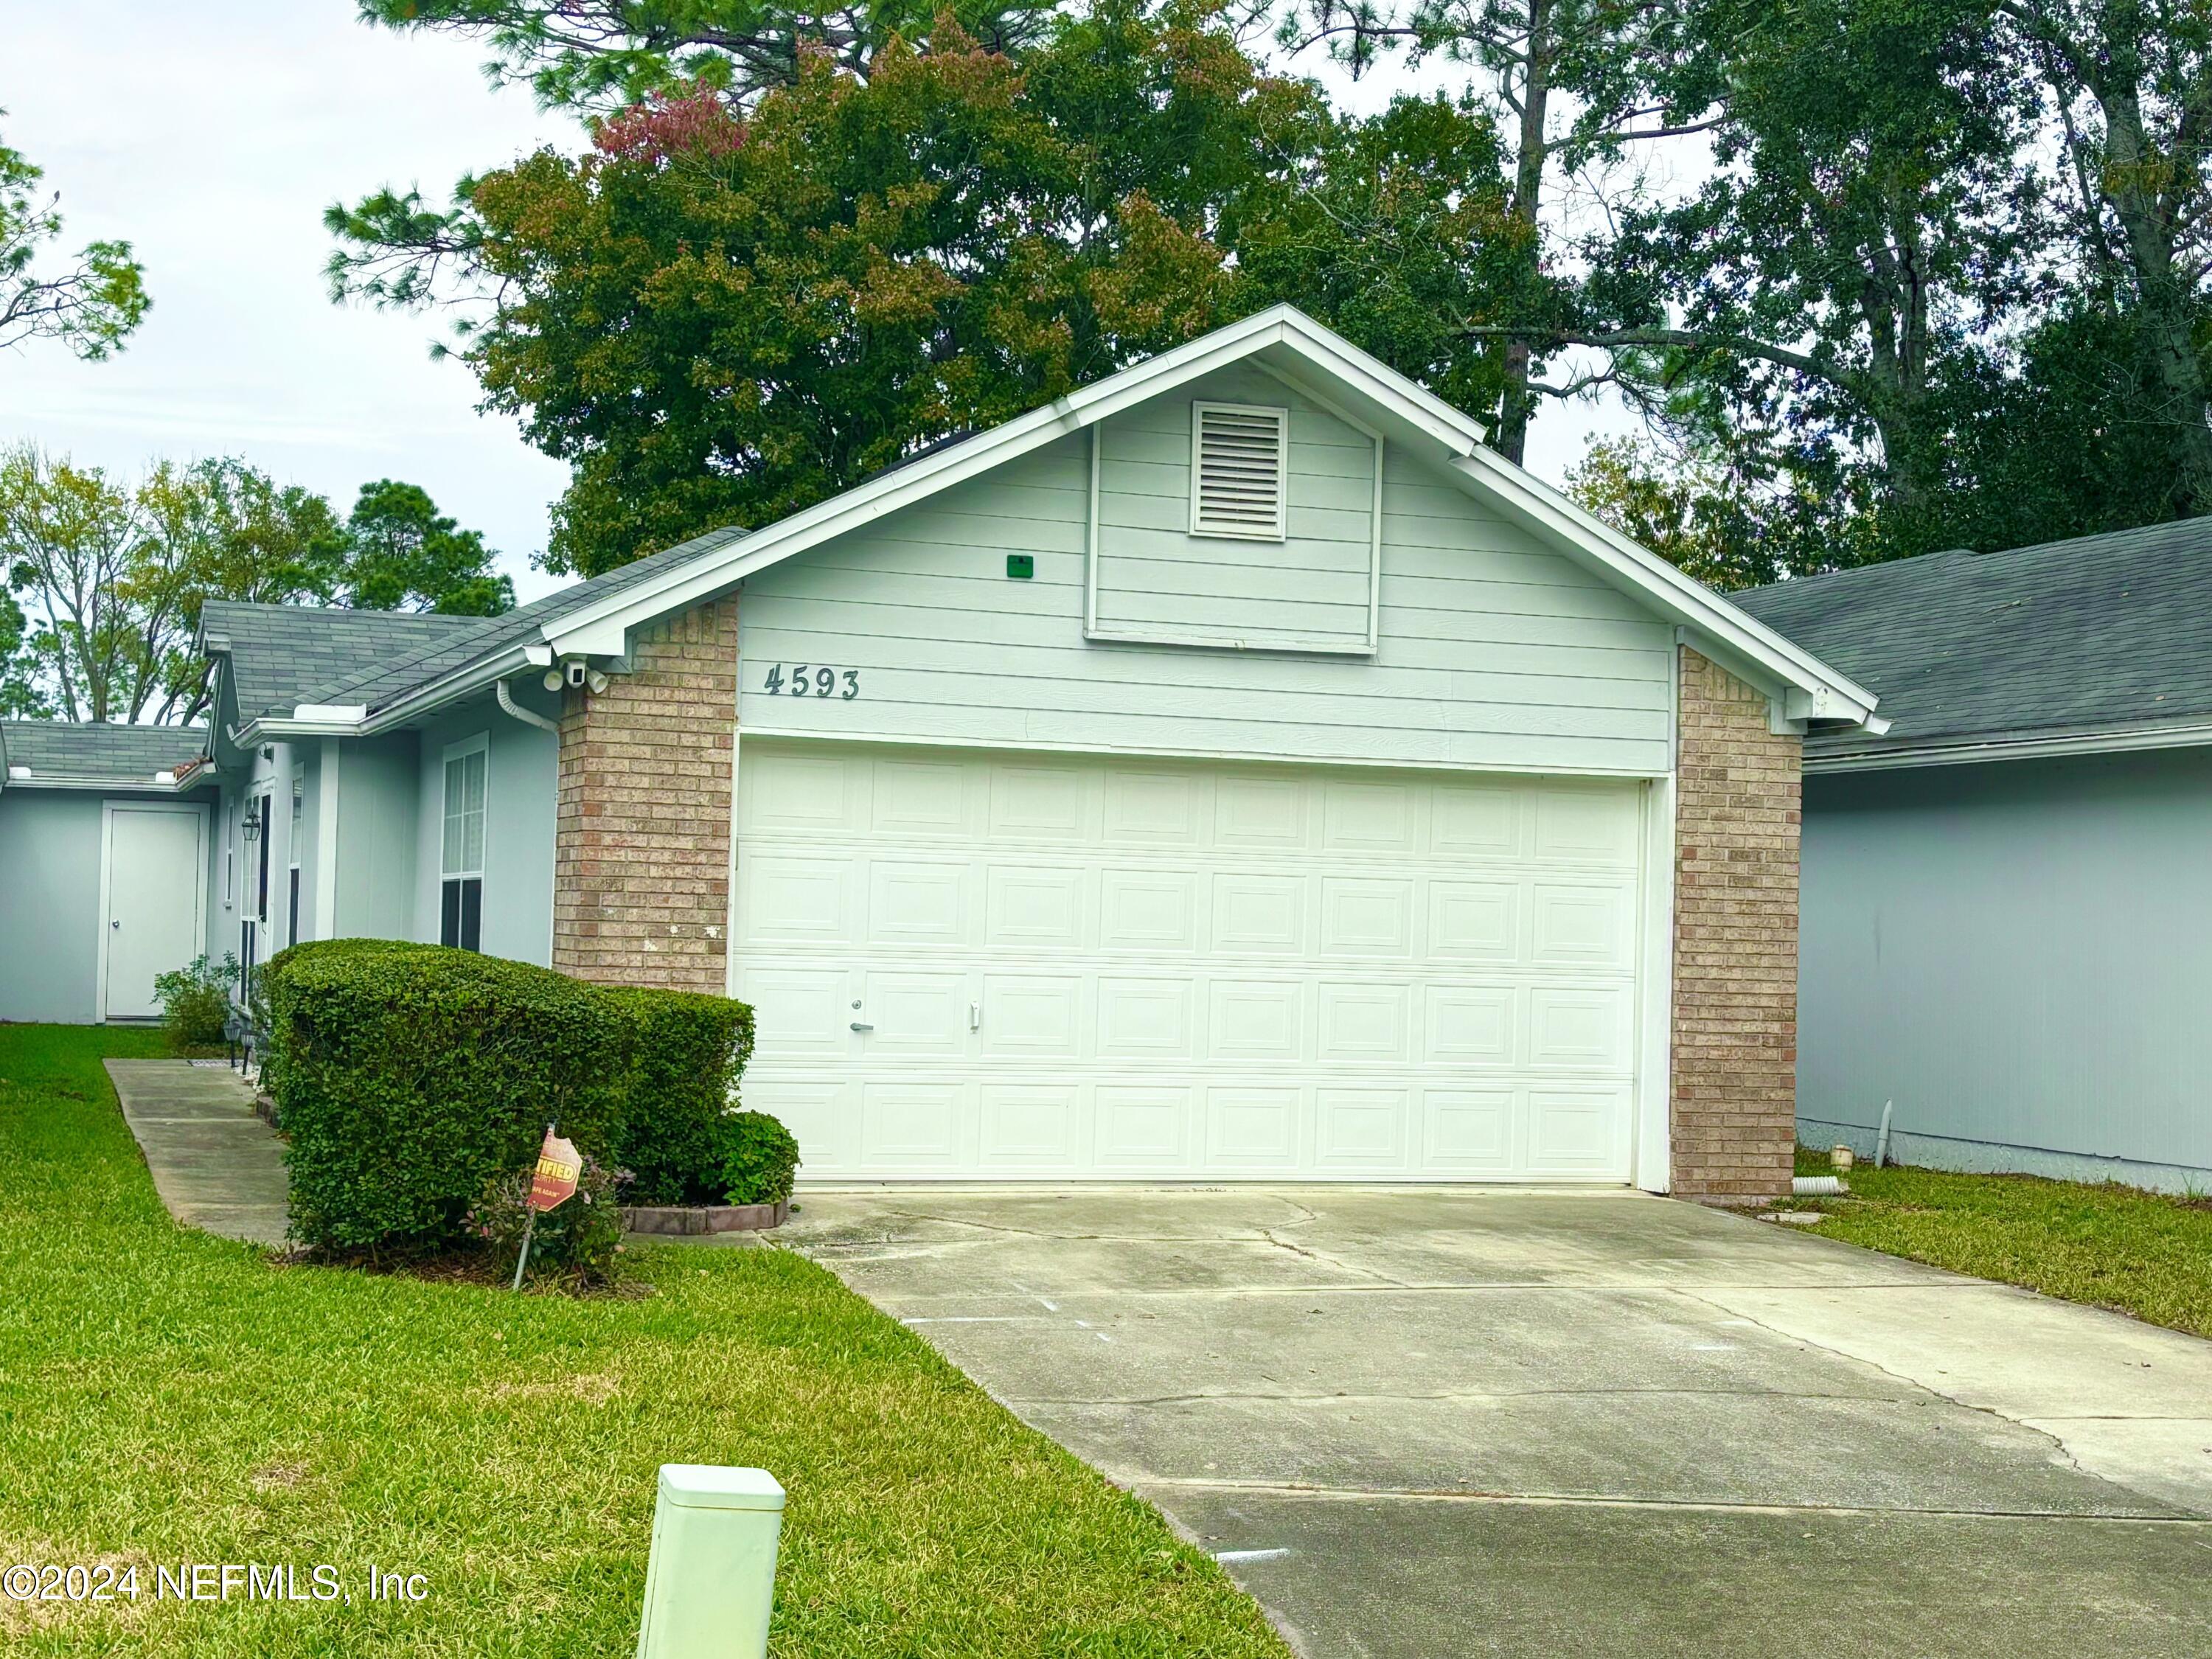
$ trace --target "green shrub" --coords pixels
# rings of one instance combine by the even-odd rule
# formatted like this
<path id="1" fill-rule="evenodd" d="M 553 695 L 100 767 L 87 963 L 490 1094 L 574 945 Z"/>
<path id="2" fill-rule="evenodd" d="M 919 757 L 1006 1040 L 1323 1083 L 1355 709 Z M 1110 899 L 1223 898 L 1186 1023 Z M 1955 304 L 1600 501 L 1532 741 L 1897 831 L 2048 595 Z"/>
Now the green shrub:
<path id="1" fill-rule="evenodd" d="M 260 1041 L 261 1087 L 280 1103 L 279 1121 L 281 1118 L 283 1023 L 277 1017 L 275 1000 L 278 988 L 292 968 L 311 962 L 333 957 L 439 948 L 383 939 L 349 938 L 300 942 L 272 955 L 252 972 L 246 997 L 248 1013 Z"/>
<path id="2" fill-rule="evenodd" d="M 240 978 L 240 965 L 234 955 L 226 953 L 218 964 L 203 952 L 185 968 L 155 975 L 153 987 L 164 1010 L 164 1027 L 171 1048 L 178 1053 L 224 1043 L 224 1025 L 231 1007 L 230 988 Z"/>
<path id="3" fill-rule="evenodd" d="M 615 1172 L 595 1160 L 586 1158 L 574 1194 L 560 1205 L 538 1215 L 532 1237 L 528 1280 L 549 1279 L 574 1287 L 604 1286 L 616 1279 L 623 1230 Z M 496 1176 L 485 1186 L 469 1217 L 471 1227 L 507 1273 L 511 1273 L 528 1224 L 532 1170 L 525 1170 Z"/>
<path id="4" fill-rule="evenodd" d="M 663 990 L 623 989 L 604 993 L 625 1021 L 629 1051 L 622 1121 L 614 1141 L 614 1160 L 631 1176 L 627 1201 L 653 1206 L 720 1201 L 721 1144 L 719 1134 L 753 1042 L 754 1024 L 751 1007 L 725 997 Z"/>
<path id="5" fill-rule="evenodd" d="M 717 1127 L 720 1152 L 720 1182 L 724 1201 L 735 1205 L 782 1203 L 790 1197 L 800 1158 L 796 1140 L 776 1118 L 759 1112 L 739 1111 L 725 1115 Z"/>
<path id="6" fill-rule="evenodd" d="M 496 1177 L 530 1168 L 549 1121 L 586 1154 L 605 1162 L 621 1117 L 630 1030 L 605 993 L 544 968 L 443 947 L 342 941 L 271 962 L 267 989 L 277 1066 L 276 1102 L 288 1135 L 293 1230 L 303 1243 L 318 1248 L 440 1247 L 462 1237 L 469 1209 Z"/>

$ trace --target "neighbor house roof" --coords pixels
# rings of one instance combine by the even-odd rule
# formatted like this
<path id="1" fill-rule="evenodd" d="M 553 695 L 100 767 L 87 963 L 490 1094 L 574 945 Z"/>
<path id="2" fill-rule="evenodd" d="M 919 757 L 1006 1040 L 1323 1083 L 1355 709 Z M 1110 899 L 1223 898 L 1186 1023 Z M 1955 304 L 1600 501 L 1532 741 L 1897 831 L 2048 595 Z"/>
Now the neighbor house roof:
<path id="1" fill-rule="evenodd" d="M 239 717 L 245 721 L 271 712 L 289 713 L 299 703 L 323 701 L 314 694 L 325 686 L 469 635 L 482 626 L 484 619 L 414 612 L 392 612 L 210 600 L 202 607 L 202 647 L 210 653 L 228 652 Z"/>
<path id="2" fill-rule="evenodd" d="M 432 613 L 356 611 L 339 609 L 212 603 L 204 607 L 202 629 L 206 650 L 229 650 L 241 726 L 291 716 L 300 708 L 359 707 L 368 715 L 527 645 L 542 645 L 548 627 L 572 611 L 718 550 L 745 533 L 733 527 L 708 533 L 494 617 L 447 617 Z"/>
<path id="3" fill-rule="evenodd" d="M 1808 738 L 1808 766 L 1835 769 L 1986 759 L 2081 749 L 2212 743 L 2212 520 L 2198 520 L 1984 554 L 1953 550 L 1779 584 L 1735 596 L 1742 608 L 1877 692 L 1890 729 L 1882 736 L 1854 728 Z"/>
<path id="4" fill-rule="evenodd" d="M 207 754 L 207 727 L 7 720 L 0 721 L 0 787 L 20 787 L 173 788 L 185 781 L 182 775 Z"/>
<path id="5" fill-rule="evenodd" d="M 289 694 L 252 709 L 241 696 L 241 739 L 266 735 L 337 735 L 386 728 L 529 666 L 569 656 L 605 659 L 624 654 L 632 629 L 730 591 L 751 574 L 1228 366 L 1249 362 L 1440 465 L 1455 484 L 1611 582 L 1632 591 L 1731 669 L 1761 683 L 1795 721 L 1873 719 L 1874 696 L 1847 677 L 1482 447 L 1482 426 L 1291 307 L 1279 306 L 1239 320 L 989 429 L 932 444 L 832 497 L 750 534 L 735 527 L 711 532 L 507 613 L 424 640 L 412 653 L 374 652 L 311 684 L 265 670 L 254 685 Z M 306 619 L 356 614 L 304 611 Z"/>

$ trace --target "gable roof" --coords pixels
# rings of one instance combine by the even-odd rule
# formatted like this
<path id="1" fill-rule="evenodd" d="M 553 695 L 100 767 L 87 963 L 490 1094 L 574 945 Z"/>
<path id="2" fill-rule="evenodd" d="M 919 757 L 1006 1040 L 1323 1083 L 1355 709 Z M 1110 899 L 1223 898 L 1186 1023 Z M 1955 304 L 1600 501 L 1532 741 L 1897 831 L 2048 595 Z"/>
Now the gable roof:
<path id="1" fill-rule="evenodd" d="M 208 729 L 204 726 L 149 726 L 112 723 L 0 720 L 0 787 L 27 787 L 174 788 L 183 781 L 178 776 L 207 755 Z"/>
<path id="2" fill-rule="evenodd" d="M 1808 766 L 1832 769 L 1989 759 L 2089 747 L 2136 747 L 2212 741 L 2212 519 L 2202 519 L 1983 554 L 1957 550 L 1784 583 L 1735 596 L 1743 608 L 1877 690 L 1891 726 L 1885 736 L 1858 730 L 1815 735 L 1807 742 Z"/>
<path id="3" fill-rule="evenodd" d="M 309 714 L 289 720 L 266 710 L 246 720 L 273 736 L 377 730 L 555 656 L 623 656 L 631 630 L 729 591 L 751 574 L 1229 365 L 1249 362 L 1334 410 L 1439 464 L 1459 486 L 1689 631 L 1709 655 L 1781 698 L 1788 719 L 1863 720 L 1872 718 L 1873 694 L 1482 446 L 1482 426 L 1292 307 L 1280 305 L 1227 325 L 994 428 L 933 444 L 845 491 L 750 534 L 735 528 L 714 532 L 423 647 L 410 655 L 361 666 L 301 690 L 294 705 L 313 705 Z"/>

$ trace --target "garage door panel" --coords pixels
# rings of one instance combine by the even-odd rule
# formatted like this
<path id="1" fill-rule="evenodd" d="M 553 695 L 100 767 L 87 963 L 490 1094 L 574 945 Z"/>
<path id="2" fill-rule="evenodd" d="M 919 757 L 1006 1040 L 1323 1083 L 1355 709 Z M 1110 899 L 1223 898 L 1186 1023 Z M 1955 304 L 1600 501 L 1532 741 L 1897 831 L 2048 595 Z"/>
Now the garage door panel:
<path id="1" fill-rule="evenodd" d="M 905 861 L 878 859 L 869 864 L 867 939 L 872 944 L 889 946 L 959 946 L 970 943 L 969 890 L 972 872 L 968 863 Z"/>
<path id="2" fill-rule="evenodd" d="M 1581 967 L 1627 973 L 1632 965 L 1635 914 L 1633 886 L 1629 884 L 1577 885 L 1538 883 L 1533 887 L 1531 964 L 1540 967 Z"/>
<path id="3" fill-rule="evenodd" d="M 1327 1173 L 1377 1172 L 1401 1168 L 1406 1163 L 1411 1089 L 1322 1088 L 1316 1090 L 1316 1170 Z"/>
<path id="4" fill-rule="evenodd" d="M 826 1059 L 845 1055 L 851 1045 L 848 975 L 844 969 L 830 967 L 781 969 L 770 966 L 743 967 L 738 978 L 737 995 L 754 1007 L 756 1020 L 756 1060 L 769 1066 L 785 1060 Z"/>
<path id="5" fill-rule="evenodd" d="M 1539 986 L 1528 993 L 1530 1014 L 1527 1061 L 1532 1068 L 1625 1071 L 1629 1066 L 1633 1013 L 1626 988 L 1571 989 Z"/>
<path id="6" fill-rule="evenodd" d="M 1425 988 L 1422 1059 L 1431 1065 L 1506 1066 L 1514 1065 L 1518 1053 L 1519 994 L 1510 985 L 1432 984 Z"/>
<path id="7" fill-rule="evenodd" d="M 1213 953 L 1233 955 L 1301 955 L 1306 948 L 1309 880 L 1302 875 L 1218 872 L 1212 877 L 1208 916 L 1211 924 L 1207 942 Z"/>
<path id="8" fill-rule="evenodd" d="M 1098 938 L 1101 946 L 1114 951 L 1188 952 L 1196 948 L 1199 881 L 1196 872 L 1116 868 L 1101 872 Z"/>
<path id="9" fill-rule="evenodd" d="M 963 1166 L 962 1127 L 967 1089 L 961 1085 L 879 1081 L 861 1085 L 861 1143 L 859 1159 L 863 1170 L 949 1172 Z"/>
<path id="10" fill-rule="evenodd" d="M 1098 981 L 1097 1055 L 1102 1060 L 1187 1060 L 1194 1057 L 1195 986 L 1189 979 L 1149 978 L 1104 978 Z"/>
<path id="11" fill-rule="evenodd" d="M 1027 974 L 983 975 L 978 1008 L 980 1048 L 986 1057 L 1073 1060 L 1079 1057 L 1085 981 L 1078 975 L 1047 975 Z"/>
<path id="12" fill-rule="evenodd" d="M 1526 1121 L 1528 1138 L 1526 1164 L 1530 1174 L 1566 1179 L 1615 1179 L 1625 1163 L 1625 1137 L 1628 1103 L 1626 1085 L 1566 1089 L 1533 1087 L 1527 1091 Z"/>
<path id="13" fill-rule="evenodd" d="M 1514 1127 L 1516 1120 L 1515 1091 L 1509 1089 L 1429 1089 L 1422 1091 L 1421 1162 L 1424 1167 L 1473 1179 L 1511 1175 L 1515 1167 Z"/>
<path id="14" fill-rule="evenodd" d="M 980 1161 L 997 1171 L 1061 1172 L 1076 1170 L 1082 1164 L 1079 1090 L 1072 1084 L 1018 1082 L 980 1085 Z"/>
<path id="15" fill-rule="evenodd" d="M 1317 1059 L 1322 1064 L 1401 1063 L 1409 1059 L 1411 988 L 1400 982 L 1324 982 L 1318 987 Z"/>
<path id="16" fill-rule="evenodd" d="M 1389 880 L 1325 877 L 1322 884 L 1321 953 L 1334 957 L 1373 956 L 1403 959 L 1413 951 L 1413 883 L 1409 879 Z"/>
<path id="17" fill-rule="evenodd" d="M 734 983 L 758 1011 L 759 1045 L 745 1098 L 791 1123 L 811 1178 L 1261 1177 L 1617 1181 L 1627 1178 L 1634 1068 L 1641 805 L 1637 785 L 1045 757 L 749 741 L 741 767 Z"/>
<path id="18" fill-rule="evenodd" d="M 1205 1166 L 1210 1171 L 1279 1171 L 1297 1165 L 1303 1090 L 1297 1087 L 1213 1086 L 1206 1090 Z"/>
<path id="19" fill-rule="evenodd" d="M 1076 951 L 1085 945 L 1084 921 L 1087 913 L 1085 871 L 1077 867 L 993 864 L 985 872 L 985 944 L 998 949 Z"/>
<path id="20" fill-rule="evenodd" d="M 1291 1064 L 1303 1058 L 1301 1040 L 1306 988 L 1304 981 L 1215 980 L 1210 981 L 1206 1057 L 1211 1061 L 1255 1064 Z"/>
<path id="21" fill-rule="evenodd" d="M 1094 1090 L 1096 1127 L 1095 1156 L 1097 1166 L 1104 1170 L 1133 1173 L 1182 1173 L 1189 1168 L 1193 1091 L 1190 1087 L 1101 1083 Z"/>

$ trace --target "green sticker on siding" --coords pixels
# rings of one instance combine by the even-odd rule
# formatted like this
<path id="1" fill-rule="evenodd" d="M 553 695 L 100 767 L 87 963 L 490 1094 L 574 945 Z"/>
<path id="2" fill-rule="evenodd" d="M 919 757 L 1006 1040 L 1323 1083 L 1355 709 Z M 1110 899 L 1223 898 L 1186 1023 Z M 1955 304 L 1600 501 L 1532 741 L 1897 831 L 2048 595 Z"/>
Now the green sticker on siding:
<path id="1" fill-rule="evenodd" d="M 1035 560 L 1033 554 L 1008 554 L 1006 560 L 1006 574 L 1009 578 L 1029 579 L 1034 577 Z"/>

